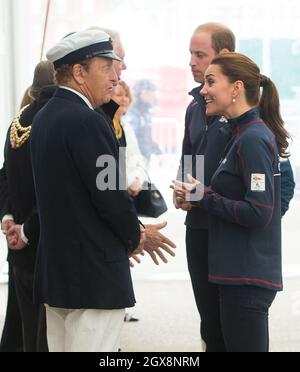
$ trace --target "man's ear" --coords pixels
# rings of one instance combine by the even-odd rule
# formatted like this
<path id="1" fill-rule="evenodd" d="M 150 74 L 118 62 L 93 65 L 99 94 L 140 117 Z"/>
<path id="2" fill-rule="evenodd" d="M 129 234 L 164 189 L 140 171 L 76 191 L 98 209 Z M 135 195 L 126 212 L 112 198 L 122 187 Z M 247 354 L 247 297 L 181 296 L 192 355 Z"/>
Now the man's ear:
<path id="1" fill-rule="evenodd" d="M 85 77 L 86 71 L 84 67 L 80 64 L 75 64 L 73 67 L 73 69 L 72 74 L 74 79 L 79 85 L 83 85 L 85 82 Z"/>
<path id="2" fill-rule="evenodd" d="M 220 50 L 219 54 L 229 53 L 230 52 L 229 49 L 225 48 L 224 48 Z"/>

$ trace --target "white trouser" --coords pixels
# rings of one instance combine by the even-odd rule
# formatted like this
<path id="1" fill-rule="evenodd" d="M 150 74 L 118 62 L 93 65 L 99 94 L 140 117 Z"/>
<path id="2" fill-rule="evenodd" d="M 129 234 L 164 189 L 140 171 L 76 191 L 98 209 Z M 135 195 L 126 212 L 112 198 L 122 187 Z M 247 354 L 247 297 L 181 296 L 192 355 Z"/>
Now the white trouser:
<path id="1" fill-rule="evenodd" d="M 46 305 L 47 325 L 47 333 L 49 349 L 50 352 L 118 352 L 120 345 L 120 341 L 121 333 L 124 321 L 125 310 L 72 310 L 53 308 Z"/>

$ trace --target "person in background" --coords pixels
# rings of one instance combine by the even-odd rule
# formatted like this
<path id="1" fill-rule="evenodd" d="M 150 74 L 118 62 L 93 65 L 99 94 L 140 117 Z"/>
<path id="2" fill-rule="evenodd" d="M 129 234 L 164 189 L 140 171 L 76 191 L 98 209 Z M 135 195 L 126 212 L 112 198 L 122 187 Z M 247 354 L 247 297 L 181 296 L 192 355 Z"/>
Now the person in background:
<path id="1" fill-rule="evenodd" d="M 30 88 L 27 88 L 22 99 L 20 107 L 20 110 L 24 107 L 33 103 L 34 101 L 34 97 L 33 99 L 30 93 L 30 92 L 32 88 L 32 86 L 28 87 Z"/>
<path id="2" fill-rule="evenodd" d="M 45 81 L 43 80 L 35 79 L 34 84 L 29 87 L 26 89 L 21 102 L 20 109 L 21 111 L 25 106 L 30 105 L 36 101 L 36 96 L 37 98 L 41 90 L 45 86 L 44 84 L 49 82 L 46 79 Z M 52 83 L 53 84 L 48 84 L 50 85 L 54 84 Z"/>
<path id="3" fill-rule="evenodd" d="M 15 351 L 9 340 L 14 340 L 19 344 L 23 344 L 23 351 L 28 352 L 47 351 L 46 327 L 45 314 L 43 306 L 33 304 L 33 282 L 39 234 L 39 224 L 36 206 L 35 191 L 31 165 L 30 146 L 31 125 L 35 116 L 54 92 L 55 87 L 49 87 L 42 93 L 42 88 L 54 84 L 54 68 L 51 62 L 43 61 L 35 69 L 33 82 L 28 95 L 32 100 L 31 104 L 24 106 L 11 125 L 8 132 L 4 154 L 5 162 L 0 174 L 2 231 L 6 234 L 9 249 L 8 258 L 10 269 L 8 303 L 5 324 L 2 339 L 3 344 L 1 348 L 6 351 Z M 21 318 L 22 332 L 18 331 L 19 314 Z M 16 340 L 22 333 L 21 339 Z"/>
<path id="4" fill-rule="evenodd" d="M 219 295 L 220 329 L 224 338 L 226 352 L 269 352 L 269 310 L 278 292 L 283 290 L 281 239 L 281 189 L 280 156 L 285 159 L 290 156 L 287 152 L 289 135 L 285 129 L 279 108 L 279 95 L 273 82 L 267 77 L 261 74 L 257 65 L 246 56 L 236 53 L 224 53 L 213 59 L 205 74 L 205 84 L 201 91 L 206 104 L 206 112 L 207 116 L 224 115 L 232 129 L 233 135 L 225 150 L 219 167 L 212 178 L 211 184 L 206 187 L 190 176 L 190 185 L 178 181 L 174 182 L 176 192 L 186 201 L 190 201 L 190 207 L 203 208 L 209 213 L 209 282 L 217 286 Z M 191 193 L 194 189 L 198 200 L 191 201 Z"/>
<path id="5" fill-rule="evenodd" d="M 0 352 L 21 352 L 23 349 L 23 341 L 22 320 L 18 304 L 15 288 L 13 277 L 13 270 L 11 265 L 8 265 L 8 293 L 7 308 L 5 320 L 0 344 Z M 34 101 L 29 94 L 31 86 L 26 89 L 26 90 L 21 101 L 20 110 L 24 107 L 33 103 Z M 6 268 L 3 270 L 7 270 Z"/>
<path id="6" fill-rule="evenodd" d="M 149 179 L 145 170 L 145 165 L 138 144 L 135 134 L 130 124 L 126 122 L 126 118 L 125 116 L 132 102 L 132 97 L 129 86 L 124 81 L 120 81 L 118 85 L 115 89 L 114 95 L 112 96 L 112 100 L 120 106 L 115 115 L 113 122 L 116 136 L 120 143 L 121 147 L 126 147 L 126 166 L 128 186 L 128 191 L 130 195 L 134 197 L 138 195 L 142 189 L 143 183 Z"/>
<path id="7" fill-rule="evenodd" d="M 156 104 L 156 86 L 149 80 L 143 79 L 136 82 L 133 88 L 134 101 L 127 115 L 127 119 L 134 130 L 138 141 L 141 152 L 144 157 L 147 167 L 150 165 L 152 155 L 161 155 L 161 151 L 157 143 L 153 142 L 152 129 L 153 108 Z"/>
<path id="8" fill-rule="evenodd" d="M 144 224 L 145 233 L 144 251 L 148 253 L 155 264 L 159 265 L 160 260 L 165 263 L 169 263 L 165 255 L 165 252 L 173 258 L 175 255 L 174 250 L 176 246 L 170 239 L 160 232 L 167 227 L 167 222 L 163 222 L 156 224 Z M 123 71 L 127 70 L 127 66 L 125 62 L 126 53 L 119 32 L 102 27 L 94 26 L 89 28 L 89 30 L 97 30 L 105 32 L 111 37 L 113 43 L 114 51 L 121 61 L 114 61 L 114 67 L 118 77 L 118 82 L 121 81 L 121 76 Z M 107 117 L 111 122 L 113 128 L 113 121 L 115 114 L 118 109 L 118 105 L 112 100 L 111 102 L 102 106 L 101 108 L 107 115 Z M 117 83 L 114 88 L 115 90 L 117 87 Z M 136 262 L 140 263 L 140 259 Z M 117 146 L 120 146 L 119 141 Z"/>

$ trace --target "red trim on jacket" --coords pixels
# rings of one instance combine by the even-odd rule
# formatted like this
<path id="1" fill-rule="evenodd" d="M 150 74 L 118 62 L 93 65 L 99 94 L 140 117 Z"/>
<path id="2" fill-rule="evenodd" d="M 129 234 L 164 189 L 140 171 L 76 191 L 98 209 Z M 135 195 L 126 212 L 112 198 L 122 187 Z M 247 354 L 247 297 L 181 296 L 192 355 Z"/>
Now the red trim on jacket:
<path id="1" fill-rule="evenodd" d="M 231 278 L 221 277 L 209 275 L 209 279 L 213 280 L 230 281 L 235 281 L 233 282 L 240 281 L 255 282 L 259 282 L 267 285 L 279 288 L 283 287 L 283 284 L 277 284 L 269 282 L 264 280 L 253 278 Z"/>

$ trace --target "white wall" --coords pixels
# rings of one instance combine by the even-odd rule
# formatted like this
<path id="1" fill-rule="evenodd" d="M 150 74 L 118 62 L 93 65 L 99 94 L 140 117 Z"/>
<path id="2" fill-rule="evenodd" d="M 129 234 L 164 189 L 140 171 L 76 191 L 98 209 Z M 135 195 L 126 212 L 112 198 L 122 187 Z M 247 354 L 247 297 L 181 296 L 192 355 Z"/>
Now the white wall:
<path id="1" fill-rule="evenodd" d="M 12 15 L 13 11 L 13 2 L 8 0 L 1 0 L 0 3 L 0 65 L 1 77 L 0 100 L 0 159 L 1 165 L 3 158 L 3 148 L 7 129 L 9 125 L 14 111 L 15 101 L 15 94 L 14 65 L 14 54 L 13 29 L 13 19 Z"/>

